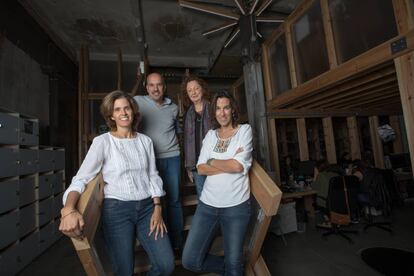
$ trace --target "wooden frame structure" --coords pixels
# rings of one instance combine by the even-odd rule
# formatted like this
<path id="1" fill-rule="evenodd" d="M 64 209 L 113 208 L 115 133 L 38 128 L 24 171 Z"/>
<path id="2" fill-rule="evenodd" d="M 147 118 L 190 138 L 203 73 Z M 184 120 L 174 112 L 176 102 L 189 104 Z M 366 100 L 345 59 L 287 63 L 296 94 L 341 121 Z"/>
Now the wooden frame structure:
<path id="1" fill-rule="evenodd" d="M 414 46 L 414 5 L 412 0 L 392 0 L 394 11 L 395 23 L 398 30 L 397 35 L 358 55 L 342 63 L 338 59 L 339 52 L 335 43 L 335 31 L 333 27 L 330 9 L 330 0 L 312 0 L 302 2 L 290 16 L 275 30 L 271 36 L 263 45 L 263 71 L 269 123 L 269 139 L 274 144 L 278 145 L 275 122 L 287 118 L 296 118 L 300 153 L 300 160 L 306 160 L 308 156 L 306 141 L 306 118 L 319 118 L 323 121 L 325 137 L 326 156 L 330 163 L 337 163 L 332 117 L 347 117 L 347 125 L 352 158 L 361 158 L 361 143 L 357 116 L 369 116 L 371 135 L 371 144 L 376 167 L 384 167 L 384 161 L 382 143 L 377 134 L 378 116 L 389 116 L 389 121 L 399 135 L 393 145 L 395 154 L 402 151 L 400 116 L 404 116 L 412 165 L 414 165 L 414 106 L 413 102 L 414 90 L 414 67 L 412 63 Z M 298 83 L 298 72 L 294 41 L 292 37 L 292 25 L 317 1 L 319 1 L 329 64 L 329 70 L 303 83 Z M 274 81 L 275 73 L 271 66 L 271 49 L 282 35 L 286 40 L 286 45 L 291 89 L 278 94 Z M 272 158 L 272 167 L 279 167 L 278 154 Z M 404 45 L 399 48 L 394 47 L 400 43 Z M 282 153 L 287 150 L 281 149 Z"/>
<path id="2" fill-rule="evenodd" d="M 247 255 L 248 256 L 245 271 L 247 276 L 269 276 L 271 275 L 260 253 L 272 216 L 276 214 L 282 197 L 282 193 L 277 186 L 258 163 L 255 160 L 249 173 L 251 189 L 252 194 L 259 205 L 258 217 L 254 218 L 256 222 L 248 242 Z M 89 182 L 77 205 L 79 212 L 83 215 L 85 222 L 84 234 L 85 238 L 82 240 L 72 239 L 75 248 L 82 264 L 88 276 L 101 276 L 106 275 L 102 264 L 94 245 L 94 238 L 100 218 L 100 212 L 103 200 L 103 192 L 104 182 L 100 174 Z M 143 264 L 137 260 L 137 265 L 141 267 L 135 267 L 135 272 L 143 272 L 149 268 L 147 264 Z"/>

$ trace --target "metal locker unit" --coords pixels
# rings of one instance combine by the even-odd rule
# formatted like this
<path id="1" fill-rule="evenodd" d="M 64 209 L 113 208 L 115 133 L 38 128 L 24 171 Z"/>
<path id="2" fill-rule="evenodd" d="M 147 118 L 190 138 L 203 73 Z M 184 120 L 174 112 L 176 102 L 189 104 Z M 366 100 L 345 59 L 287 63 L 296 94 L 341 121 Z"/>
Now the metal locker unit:
<path id="1" fill-rule="evenodd" d="M 19 262 L 18 264 L 19 254 L 19 249 L 18 244 L 15 244 L 7 248 L 0 253 L 0 275 L 14 275 L 18 272 L 19 268 Z"/>
<path id="2" fill-rule="evenodd" d="M 54 154 L 53 149 L 49 147 L 48 148 L 42 147 L 44 148 L 39 149 L 39 172 L 53 171 L 54 169 Z"/>
<path id="3" fill-rule="evenodd" d="M 19 182 L 18 178 L 13 180 L 4 181 L 0 181 L 0 194 L 3 199 L 8 199 L 6 200 L 0 200 L 0 213 L 3 213 L 17 208 L 19 203 L 18 190 L 19 192 Z"/>
<path id="4" fill-rule="evenodd" d="M 24 236 L 30 232 L 36 229 L 37 225 L 36 212 L 36 207 L 37 203 L 33 203 L 20 209 L 19 212 L 19 238 L 23 237 Z"/>
<path id="5" fill-rule="evenodd" d="M 19 119 L 18 114 L 14 113 L 0 113 L 0 144 L 4 144 L 9 145 L 18 144 Z"/>
<path id="6" fill-rule="evenodd" d="M 22 175 L 32 174 L 38 171 L 38 150 L 36 149 L 20 149 L 19 152 L 19 159 L 20 163 L 19 174 Z"/>
<path id="7" fill-rule="evenodd" d="M 33 146 L 37 146 L 39 143 L 39 124 L 37 119 L 29 118 L 20 118 L 19 121 L 19 143 L 20 145 Z"/>
<path id="8" fill-rule="evenodd" d="M 55 180 L 55 175 L 53 174 L 42 174 L 44 175 L 39 175 L 38 190 L 38 199 L 40 200 L 48 197 L 52 195 L 53 195 L 53 191 L 54 187 L 53 187 Z"/>
<path id="9" fill-rule="evenodd" d="M 0 240 L 0 250 L 9 245 L 17 241 L 18 237 L 19 212 L 18 211 L 14 211 L 9 213 L 1 215 L 0 218 L 0 227 L 1 231 Z"/>
<path id="10" fill-rule="evenodd" d="M 19 160 L 19 149 L 17 148 L 0 148 L 0 178 L 10 177 L 15 176 L 19 174 L 20 161 Z"/>
<path id="11" fill-rule="evenodd" d="M 50 246 L 53 242 L 54 226 L 54 222 L 52 221 L 39 229 L 39 251 L 42 252 Z"/>
<path id="12" fill-rule="evenodd" d="M 65 152 L 63 148 L 60 148 L 54 147 L 54 151 L 53 149 L 54 155 L 54 170 L 64 170 L 65 168 Z"/>
<path id="13" fill-rule="evenodd" d="M 32 176 L 28 177 L 20 178 L 19 185 L 19 189 L 18 193 L 19 199 L 19 206 L 21 207 L 28 204 L 33 203 L 36 199 L 35 187 L 36 183 L 36 176 Z"/>
<path id="14" fill-rule="evenodd" d="M 54 174 L 53 185 L 53 194 L 55 195 L 60 193 L 65 190 L 64 179 L 64 172 L 62 171 L 60 171 Z"/>
<path id="15" fill-rule="evenodd" d="M 45 200 L 39 201 L 38 216 L 39 226 L 41 226 L 45 224 L 53 219 L 54 210 L 53 209 L 53 202 L 54 202 L 52 197 L 46 199 Z"/>

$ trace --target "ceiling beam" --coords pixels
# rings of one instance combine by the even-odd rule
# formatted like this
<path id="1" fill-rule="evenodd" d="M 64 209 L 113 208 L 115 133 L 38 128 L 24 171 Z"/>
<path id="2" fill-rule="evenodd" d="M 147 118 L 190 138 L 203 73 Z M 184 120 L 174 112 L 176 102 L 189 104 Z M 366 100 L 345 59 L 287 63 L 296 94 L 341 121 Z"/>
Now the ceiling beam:
<path id="1" fill-rule="evenodd" d="M 189 1 L 179 0 L 179 5 L 183 7 L 203 12 L 223 17 L 228 18 L 235 20 L 238 20 L 239 16 L 240 15 L 231 12 L 220 9 L 219 9 L 202 4 L 191 2 Z"/>
<path id="2" fill-rule="evenodd" d="M 244 4 L 240 3 L 240 0 L 234 0 L 234 1 L 238 7 L 240 11 L 243 15 L 246 15 L 246 12 L 244 8 Z"/>
<path id="3" fill-rule="evenodd" d="M 265 0 L 257 10 L 255 14 L 256 16 L 260 16 L 265 9 L 271 4 L 273 0 Z"/>
<path id="4" fill-rule="evenodd" d="M 358 108 L 338 109 L 332 108 L 330 109 L 278 109 L 271 112 L 266 113 L 267 118 L 281 119 L 298 118 L 302 117 L 309 118 L 338 117 L 360 116 L 383 115 L 398 115 L 402 114 L 402 108 Z"/>
<path id="5" fill-rule="evenodd" d="M 236 21 L 232 21 L 234 22 L 227 22 L 225 23 L 210 29 L 202 33 L 202 35 L 206 36 L 207 35 L 213 34 L 213 33 L 225 30 L 234 26 L 237 25 L 238 22 Z"/>
<path id="6" fill-rule="evenodd" d="M 283 23 L 285 20 L 286 16 L 260 16 L 256 17 L 256 19 L 257 22 L 276 23 Z"/>

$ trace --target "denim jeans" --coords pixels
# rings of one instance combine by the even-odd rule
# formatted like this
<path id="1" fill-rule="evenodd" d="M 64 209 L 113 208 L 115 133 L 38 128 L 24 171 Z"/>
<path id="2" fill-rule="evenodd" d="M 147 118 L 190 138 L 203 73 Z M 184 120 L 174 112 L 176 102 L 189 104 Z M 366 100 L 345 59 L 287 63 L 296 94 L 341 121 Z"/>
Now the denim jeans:
<path id="1" fill-rule="evenodd" d="M 173 248 L 182 248 L 183 242 L 183 229 L 184 225 L 183 218 L 183 212 L 180 197 L 181 166 L 180 160 L 180 156 L 175 156 L 177 157 L 161 158 L 156 160 L 158 170 L 163 182 L 163 187 L 166 193 L 166 208 L 163 209 L 163 216 L 166 222 Z"/>
<path id="2" fill-rule="evenodd" d="M 195 272 L 202 273 L 212 272 L 224 275 L 243 275 L 244 260 L 243 255 L 243 245 L 246 232 L 250 220 L 251 212 L 250 199 L 234 207 L 222 208 L 216 208 L 205 204 L 200 201 L 197 207 L 185 245 L 182 257 L 182 264 L 185 268 Z M 220 229 L 223 237 L 224 257 L 212 255 L 208 253 L 211 245 L 216 235 L 218 229 Z"/>
<path id="3" fill-rule="evenodd" d="M 196 187 L 196 190 L 198 198 L 200 198 L 202 190 L 203 190 L 204 183 L 206 179 L 207 176 L 205 175 L 201 175 L 196 171 L 192 171 L 193 179 L 194 183 Z"/>
<path id="4" fill-rule="evenodd" d="M 103 204 L 102 213 L 102 223 L 104 236 L 109 255 L 113 266 L 114 275 L 129 276 L 134 274 L 134 251 L 136 237 L 140 241 L 150 260 L 151 264 L 151 268 L 147 275 L 169 275 L 173 272 L 175 265 L 174 254 L 167 234 L 163 238 L 159 237 L 155 240 L 154 233 L 150 236 L 148 236 L 150 229 L 150 221 L 154 208 L 151 197 L 140 201 L 122 201 L 114 199 L 105 199 Z"/>

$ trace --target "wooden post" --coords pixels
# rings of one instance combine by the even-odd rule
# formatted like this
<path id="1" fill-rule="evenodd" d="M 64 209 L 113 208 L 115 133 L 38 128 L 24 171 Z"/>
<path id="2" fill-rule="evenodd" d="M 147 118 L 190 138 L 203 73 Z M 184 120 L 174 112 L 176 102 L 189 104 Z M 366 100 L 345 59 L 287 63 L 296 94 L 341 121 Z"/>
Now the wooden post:
<path id="1" fill-rule="evenodd" d="M 300 161 L 305 161 L 309 160 L 309 152 L 307 138 L 306 123 L 305 118 L 299 118 L 297 119 L 296 120 L 297 130 L 299 149 Z"/>
<path id="2" fill-rule="evenodd" d="M 84 80 L 84 61 L 83 63 L 84 56 L 83 51 L 84 53 L 84 46 L 82 45 L 80 49 L 79 56 L 79 70 L 78 91 L 78 165 L 80 166 L 82 162 L 83 158 L 83 142 L 82 138 L 83 130 L 83 102 Z"/>
<path id="3" fill-rule="evenodd" d="M 375 167 L 380 168 L 385 168 L 385 166 L 383 148 L 382 142 L 378 134 L 378 133 L 377 129 L 379 125 L 379 121 L 378 116 L 371 116 L 367 119 L 369 119 L 370 135 L 373 153 L 374 157 Z"/>
<path id="4" fill-rule="evenodd" d="M 359 130 L 356 116 L 350 116 L 352 117 L 347 117 L 347 123 L 349 139 L 351 151 L 351 156 L 353 160 L 356 159 L 361 159 L 360 139 L 359 138 Z"/>
<path id="5" fill-rule="evenodd" d="M 281 148 L 282 156 L 284 157 L 288 155 L 289 154 L 287 141 L 286 130 L 286 121 L 284 120 L 280 120 L 280 129 L 281 139 L 280 137 L 281 143 Z"/>
<path id="6" fill-rule="evenodd" d="M 291 87 L 293 88 L 297 87 L 298 83 L 297 82 L 296 70 L 295 59 L 294 54 L 292 37 L 290 28 L 290 24 L 286 24 L 285 31 L 288 60 L 291 82 Z"/>
<path id="7" fill-rule="evenodd" d="M 326 150 L 327 157 L 327 161 L 331 164 L 336 164 L 337 162 L 334 133 L 333 128 L 332 118 L 331 117 L 327 117 L 322 119 L 324 134 Z"/>
<path id="8" fill-rule="evenodd" d="M 411 161 L 412 169 L 414 172 L 414 53 L 412 52 L 395 59 L 394 60 L 397 76 L 405 124 L 407 134 L 407 138 Z M 394 12 L 397 23 L 398 30 L 400 34 L 405 32 L 414 28 L 414 23 L 413 4 L 412 0 L 393 0 Z"/>
<path id="9" fill-rule="evenodd" d="M 395 115 L 393 116 L 389 116 L 389 118 L 390 126 L 394 129 L 396 136 L 395 140 L 393 142 L 393 152 L 396 153 L 401 153 L 403 152 L 402 139 L 402 134 L 400 125 L 400 121 L 399 116 Z"/>
<path id="10" fill-rule="evenodd" d="M 273 97 L 273 89 L 271 80 L 271 76 L 269 60 L 269 49 L 267 45 L 263 43 L 262 48 L 262 65 L 264 84 L 266 101 L 270 101 Z"/>
<path id="11" fill-rule="evenodd" d="M 118 49 L 118 53 L 117 58 L 118 56 L 117 63 L 117 88 L 118 90 L 122 90 L 122 84 L 123 68 L 122 51 L 120 47 Z"/>
<path id="12" fill-rule="evenodd" d="M 337 67 L 338 63 L 337 61 L 336 50 L 333 34 L 331 20 L 331 18 L 329 10 L 329 5 L 328 0 L 320 0 L 324 30 L 325 33 L 326 47 L 328 54 L 330 69 Z"/>
<path id="13" fill-rule="evenodd" d="M 277 185 L 281 185 L 280 165 L 278 147 L 278 143 L 276 125 L 276 120 L 272 118 L 273 119 L 268 119 L 269 139 L 270 155 L 271 159 L 271 163 L 272 171 L 273 169 L 275 175 L 275 179 L 274 179 Z"/>

